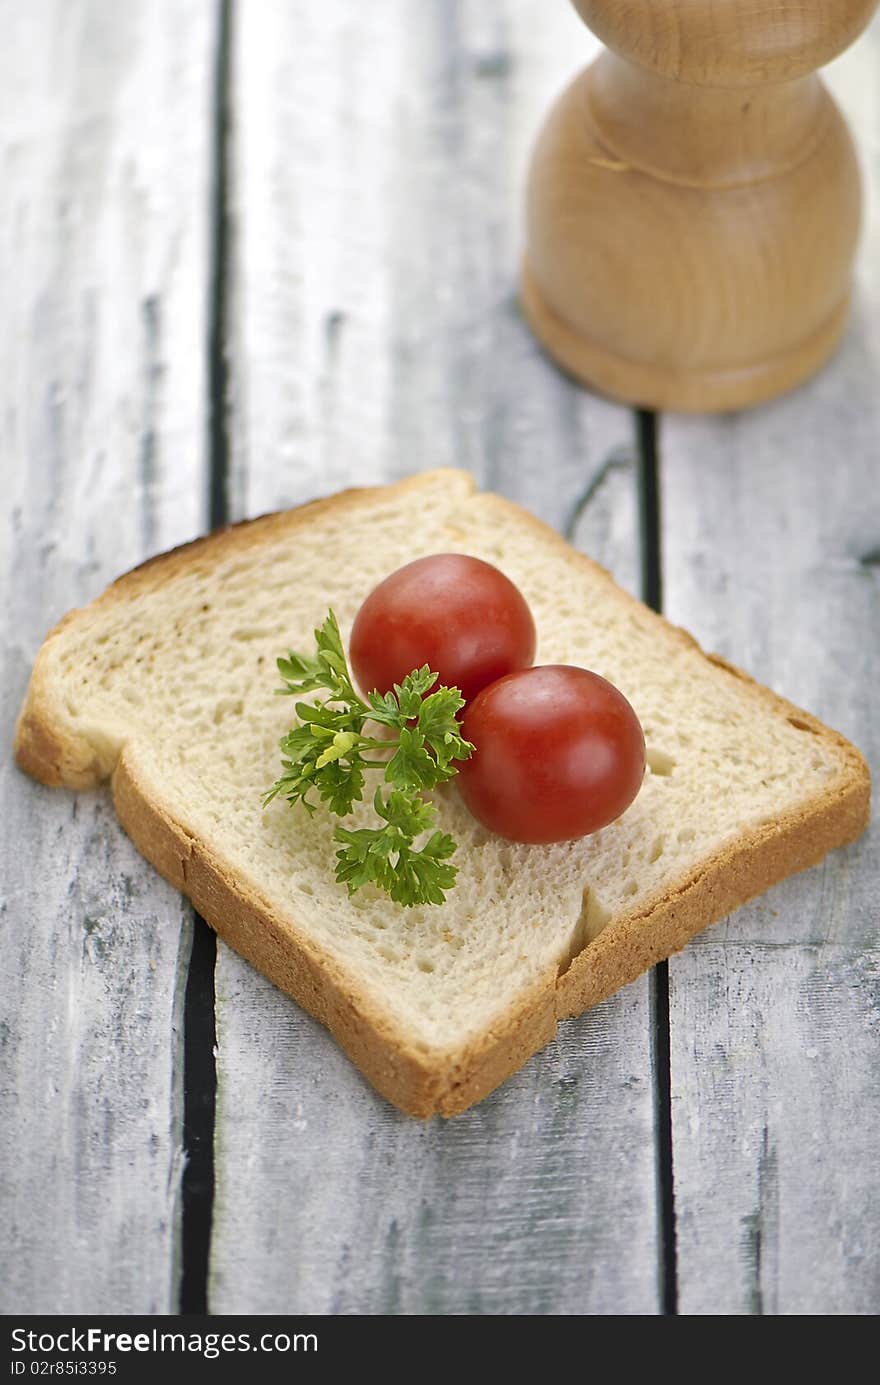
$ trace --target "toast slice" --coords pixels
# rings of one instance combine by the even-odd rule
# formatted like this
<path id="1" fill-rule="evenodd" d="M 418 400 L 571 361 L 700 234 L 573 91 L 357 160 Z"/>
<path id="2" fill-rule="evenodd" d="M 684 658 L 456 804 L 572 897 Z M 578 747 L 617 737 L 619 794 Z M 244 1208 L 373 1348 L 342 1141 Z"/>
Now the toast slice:
<path id="1" fill-rule="evenodd" d="M 327 1026 L 372 1084 L 398 1107 L 417 1116 L 459 1113 L 484 1096 L 554 1036 L 558 1019 L 579 1013 L 684 945 L 696 932 L 777 881 L 859 835 L 868 821 L 869 777 L 861 754 L 841 736 L 746 677 L 617 587 L 609 575 L 513 503 L 476 490 L 463 472 L 437 471 L 384 487 L 356 490 L 226 529 L 147 563 L 121 578 L 87 608 L 70 613 L 46 639 L 35 664 L 15 739 L 21 768 L 46 783 L 84 790 L 110 779 L 120 822 L 146 857 L 187 895 L 220 936 Z M 470 818 L 451 783 L 436 791 L 440 825 L 459 841 L 457 883 L 443 906 L 403 909 L 368 887 L 350 899 L 334 879 L 333 819 L 276 802 L 263 812 L 260 794 L 278 775 L 278 739 L 292 721 L 291 700 L 275 696 L 277 654 L 311 646 L 313 629 L 333 605 L 345 640 L 359 605 L 378 580 L 417 555 L 455 549 L 500 566 L 522 590 L 537 620 L 539 663 L 579 663 L 609 678 L 632 701 L 646 732 L 649 771 L 637 799 L 620 819 L 589 838 L 548 846 L 519 846 L 495 837 Z"/>

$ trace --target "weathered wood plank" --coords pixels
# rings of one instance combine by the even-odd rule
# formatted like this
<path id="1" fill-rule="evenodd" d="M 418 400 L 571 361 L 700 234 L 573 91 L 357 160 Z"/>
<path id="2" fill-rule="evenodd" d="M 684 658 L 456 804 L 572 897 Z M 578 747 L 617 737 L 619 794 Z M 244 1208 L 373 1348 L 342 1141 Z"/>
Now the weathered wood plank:
<path id="1" fill-rule="evenodd" d="M 32 658 L 45 632 L 70 606 L 90 600 L 112 578 L 151 552 L 192 536 L 204 524 L 202 436 L 204 427 L 210 70 L 214 12 L 212 0 L 66 3 L 62 0 L 34 0 L 6 10 L 0 66 L 0 168 L 2 172 L 0 311 L 0 458 L 4 495 L 0 532 L 0 645 L 3 668 L 0 721 L 6 753 L 0 762 L 0 926 L 4 964 L 0 978 L 0 1154 L 4 1235 L 0 1298 L 5 1313 L 140 1313 L 174 1311 L 181 1148 L 181 1006 L 191 934 L 191 913 L 122 836 L 106 794 L 75 796 L 35 786 L 11 765 L 9 749 Z"/>
<path id="2" fill-rule="evenodd" d="M 871 1314 L 880 1305 L 880 1084 L 878 1080 L 878 830 L 741 911 L 670 963 L 674 1152 L 681 1312 L 690 1314 Z M 712 647 L 848 734 L 877 766 L 880 749 L 874 703 L 880 668 L 877 553 L 880 546 L 880 503 L 877 486 L 880 415 L 877 388 L 880 233 L 875 211 L 880 172 L 876 94 L 880 63 L 880 24 L 832 71 L 832 84 L 854 127 L 872 181 L 853 323 L 839 355 L 818 378 L 789 398 L 733 419 L 664 421 L 662 443 L 664 580 L 667 612 Z"/>
<path id="3" fill-rule="evenodd" d="M 543 360 L 519 318 L 514 299 L 523 170 L 529 144 L 554 89 L 588 52 L 583 28 L 565 6 L 524 3 L 361 7 L 348 0 L 242 6 L 237 18 L 234 183 L 236 200 L 234 494 L 237 513 L 251 513 L 332 489 L 439 465 L 461 465 L 574 535 L 634 586 L 638 570 L 630 414 L 574 389 Z M 576 1024 L 484 1104 L 452 1122 L 417 1125 L 376 1098 L 322 1030 L 222 946 L 217 967 L 218 1085 L 215 1204 L 210 1301 L 213 1312 L 422 1313 L 654 1313 L 658 1306 L 658 1266 L 648 985 L 644 980 Z"/>

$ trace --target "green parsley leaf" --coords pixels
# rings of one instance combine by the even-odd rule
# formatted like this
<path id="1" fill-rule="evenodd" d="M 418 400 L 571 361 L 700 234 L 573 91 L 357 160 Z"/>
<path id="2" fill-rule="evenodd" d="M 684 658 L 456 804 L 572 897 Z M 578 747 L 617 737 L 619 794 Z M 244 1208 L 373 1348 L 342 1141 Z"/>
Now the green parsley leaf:
<path id="1" fill-rule="evenodd" d="M 320 775 L 316 775 L 316 787 L 322 799 L 334 815 L 343 816 L 351 812 L 354 803 L 362 800 L 365 777 L 360 763 L 348 764 L 333 762 L 322 768 Z"/>
<path id="2" fill-rule="evenodd" d="M 277 660 L 277 667 L 285 686 L 278 691 L 283 694 L 294 695 L 321 689 L 327 689 L 334 699 L 351 703 L 363 708 L 363 704 L 356 694 L 349 673 L 336 617 L 331 609 L 322 626 L 315 630 L 316 654 L 312 656 L 292 652 Z"/>
<path id="3" fill-rule="evenodd" d="M 434 829 L 435 809 L 420 794 L 455 776 L 454 762 L 468 758 L 474 748 L 462 738 L 458 715 L 464 704 L 458 688 L 435 687 L 439 676 L 426 665 L 411 672 L 387 694 L 371 693 L 365 703 L 355 691 L 333 611 L 315 633 L 315 655 L 290 652 L 276 662 L 288 696 L 323 691 L 323 700 L 296 702 L 297 723 L 281 738 L 282 775 L 263 796 L 264 807 L 280 796 L 314 814 L 316 797 L 336 816 L 344 818 L 363 797 L 367 770 L 381 770 L 388 792 L 377 786 L 372 803 L 381 825 L 374 828 L 336 828 L 334 836 L 342 849 L 337 852 L 336 878 L 351 894 L 366 884 L 374 884 L 401 905 L 439 904 L 454 884 L 457 870 L 449 860 L 457 846 L 450 836 Z M 365 728 L 372 722 L 396 732 L 396 738 L 380 741 Z M 372 758 L 390 750 L 390 759 Z M 415 842 L 430 833 L 419 848 Z"/>
<path id="4" fill-rule="evenodd" d="M 386 820 L 385 828 L 349 830 L 337 827 L 334 836 L 345 848 L 337 853 L 336 880 L 346 885 L 350 895 L 366 883 L 372 883 L 387 891 L 395 902 L 409 906 L 420 904 L 441 904 L 445 898 L 445 892 L 454 885 L 457 869 L 447 861 L 457 848 L 450 835 L 435 830 L 419 851 L 412 848 L 413 837 L 434 823 L 433 805 L 393 790 L 385 800 L 378 789 L 373 804 L 379 816 Z"/>
<path id="5" fill-rule="evenodd" d="M 419 789 L 430 789 L 437 781 L 437 762 L 431 755 L 425 745 L 424 739 L 418 731 L 403 727 L 399 734 L 397 749 L 388 762 L 385 772 L 386 781 L 403 790 L 412 787 Z"/>

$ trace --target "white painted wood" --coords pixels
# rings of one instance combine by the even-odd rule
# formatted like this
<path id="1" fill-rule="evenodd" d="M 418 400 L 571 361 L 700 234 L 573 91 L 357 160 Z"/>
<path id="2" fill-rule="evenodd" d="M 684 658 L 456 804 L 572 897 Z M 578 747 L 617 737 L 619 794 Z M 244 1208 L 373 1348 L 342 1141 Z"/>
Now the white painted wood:
<path id="1" fill-rule="evenodd" d="M 47 630 L 70 606 L 90 600 L 111 579 L 155 550 L 191 537 L 204 524 L 204 428 L 210 88 L 214 11 L 211 0 L 31 1 L 5 8 L 0 64 L 0 263 L 0 470 L 4 500 L 0 517 L 0 731 L 7 750 L 0 762 L 0 947 L 0 1151 L 4 1253 L 0 1260 L 0 1305 L 5 1313 L 167 1313 L 176 1307 L 178 1198 L 181 1170 L 181 1007 L 191 936 L 191 912 L 141 859 L 119 829 L 107 794 L 72 795 L 39 787 L 15 770 L 8 753 L 33 654 Z"/>
<path id="2" fill-rule="evenodd" d="M 536 0 L 361 6 L 353 0 L 258 0 L 238 9 L 235 31 L 234 495 L 236 514 L 250 514 L 353 483 L 379 481 L 436 465 L 460 465 L 573 534 L 633 586 L 638 579 L 630 413 L 571 387 L 539 354 L 514 305 L 523 173 L 528 147 L 556 87 L 590 55 L 590 40 L 572 11 Z M 325 1032 L 221 945 L 217 970 L 218 1084 L 215 1205 L 210 1303 L 214 1313 L 656 1313 L 658 1306 L 658 1256 L 648 984 L 643 980 L 578 1022 L 563 1025 L 558 1040 L 492 1097 L 458 1120 L 421 1125 L 399 1114 L 368 1088 Z M 594 497 L 581 515 L 578 505 L 594 480 Z"/>
<path id="3" fill-rule="evenodd" d="M 629 987 L 579 1021 L 563 1024 L 555 1041 L 487 1100 L 452 1121 L 417 1122 L 399 1113 L 373 1093 L 326 1032 L 226 949 L 218 969 L 218 1068 L 217 1185 L 212 1246 L 211 1306 L 214 1313 L 423 1314 L 651 1314 L 657 1309 L 652 1108 L 646 983 Z"/>
<path id="4" fill-rule="evenodd" d="M 629 418 L 619 407 L 567 387 L 546 363 L 520 319 L 514 285 L 522 241 L 522 185 L 529 148 L 554 91 L 595 51 L 594 41 L 565 4 L 411 4 L 398 0 L 365 11 L 355 0 L 257 0 L 236 16 L 234 177 L 235 199 L 234 509 L 237 516 L 436 466 L 464 466 L 562 528 L 572 499 L 611 446 L 629 441 Z"/>
<path id="5" fill-rule="evenodd" d="M 670 963 L 672 1074 L 680 1310 L 687 1314 L 875 1314 L 880 1300 L 880 1106 L 878 1086 L 878 829 L 742 910 Z M 875 765 L 880 762 L 875 692 L 880 678 L 878 603 L 880 412 L 876 378 L 880 349 L 880 117 L 880 22 L 832 71 L 832 85 L 854 128 L 871 181 L 853 324 L 838 356 L 820 376 L 790 397 L 733 419 L 664 421 L 661 443 L 665 608 L 704 642 L 849 735 Z"/>

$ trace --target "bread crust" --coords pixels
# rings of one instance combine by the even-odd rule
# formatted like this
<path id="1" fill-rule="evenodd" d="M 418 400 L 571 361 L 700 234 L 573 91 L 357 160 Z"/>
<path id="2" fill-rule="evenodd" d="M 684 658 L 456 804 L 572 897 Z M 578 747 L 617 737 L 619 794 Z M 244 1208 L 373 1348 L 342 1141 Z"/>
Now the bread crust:
<path id="1" fill-rule="evenodd" d="M 85 738 L 71 735 L 56 716 L 48 663 L 53 643 L 83 612 L 72 611 L 51 631 L 38 655 L 16 729 L 15 750 L 19 767 L 46 784 L 89 789 L 110 776 L 119 821 L 146 858 L 187 897 L 220 937 L 323 1024 L 373 1086 L 399 1108 L 416 1117 L 457 1115 L 488 1094 L 554 1037 L 558 1020 L 579 1014 L 682 948 L 695 934 L 787 876 L 816 863 L 828 850 L 858 838 L 869 820 L 870 779 L 865 760 L 849 741 L 717 656 L 698 651 L 715 666 L 743 683 L 743 689 L 807 734 L 833 743 L 847 768 L 827 789 L 767 826 L 748 832 L 631 912 L 616 917 L 562 969 L 552 968 L 489 1030 L 454 1052 L 426 1054 L 405 1040 L 366 991 L 358 989 L 331 954 L 273 908 L 271 902 L 233 876 L 214 852 L 161 807 L 138 761 L 136 745 L 126 743 L 112 762 Z M 331 509 L 336 512 L 437 482 L 436 471 L 383 487 L 355 489 L 287 511 L 232 525 L 146 562 L 116 580 L 87 610 L 104 603 L 134 600 L 182 570 L 248 550 L 276 532 L 285 533 Z M 532 516 L 526 516 L 545 541 L 549 538 L 571 560 L 602 574 L 620 599 L 646 609 L 618 588 L 609 574 Z M 525 512 L 502 497 L 482 495 L 482 503 L 497 506 L 500 520 L 512 511 L 521 523 Z M 691 636 L 654 613 L 646 613 L 670 636 L 699 650 Z M 467 474 L 451 470 L 444 474 L 466 495 L 477 489 Z"/>

